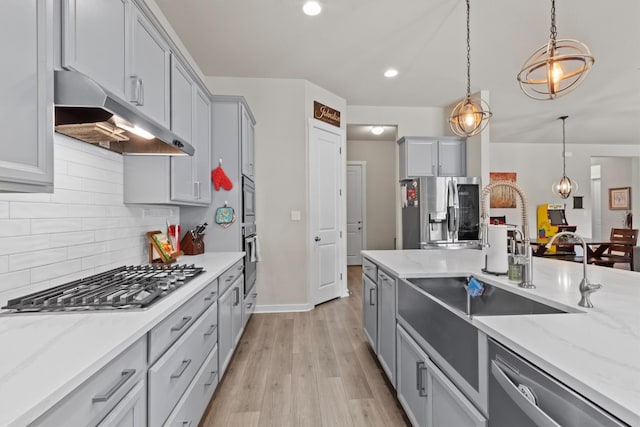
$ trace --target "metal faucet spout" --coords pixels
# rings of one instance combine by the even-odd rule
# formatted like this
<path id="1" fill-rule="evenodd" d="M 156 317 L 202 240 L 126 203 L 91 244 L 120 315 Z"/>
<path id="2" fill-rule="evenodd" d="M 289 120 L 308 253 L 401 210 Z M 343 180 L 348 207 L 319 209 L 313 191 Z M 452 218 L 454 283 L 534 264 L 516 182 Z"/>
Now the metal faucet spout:
<path id="1" fill-rule="evenodd" d="M 546 249 L 550 248 L 554 241 L 561 236 L 571 236 L 581 241 L 581 245 L 583 249 L 583 277 L 579 285 L 579 290 L 581 295 L 581 299 L 578 303 L 579 306 L 588 308 L 592 308 L 594 307 L 590 300 L 590 295 L 603 286 L 600 284 L 591 284 L 588 279 L 587 274 L 587 248 L 586 241 L 581 236 L 574 232 L 564 231 L 554 235 L 546 245 Z"/>

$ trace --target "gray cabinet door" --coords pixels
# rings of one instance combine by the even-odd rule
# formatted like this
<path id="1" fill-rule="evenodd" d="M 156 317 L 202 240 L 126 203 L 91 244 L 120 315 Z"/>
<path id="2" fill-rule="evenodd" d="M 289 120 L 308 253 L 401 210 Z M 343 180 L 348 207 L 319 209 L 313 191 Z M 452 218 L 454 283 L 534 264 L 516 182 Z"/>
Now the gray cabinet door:
<path id="1" fill-rule="evenodd" d="M 172 57 L 171 82 L 171 118 L 172 130 L 179 136 L 191 143 L 193 142 L 192 133 L 193 129 L 193 83 L 189 74 L 182 64 L 178 61 L 176 57 Z M 190 202 L 195 199 L 195 187 L 193 179 L 194 159 L 188 156 L 172 156 L 171 161 L 171 199 L 175 201 L 183 201 Z"/>
<path id="2" fill-rule="evenodd" d="M 400 165 L 399 172 L 401 180 L 424 176 L 433 176 L 437 175 L 437 167 L 438 143 L 436 139 L 415 137 L 406 137 L 399 140 L 400 148 Z"/>
<path id="3" fill-rule="evenodd" d="M 218 334 L 219 368 L 220 378 L 222 378 L 233 352 L 234 343 L 233 336 L 233 307 L 235 294 L 234 287 L 230 286 L 220 297 L 218 301 Z"/>
<path id="4" fill-rule="evenodd" d="M 129 37 L 130 0 L 63 0 L 62 67 L 76 70 L 88 76 L 123 99 L 126 99 L 127 63 L 127 49 Z"/>
<path id="5" fill-rule="evenodd" d="M 463 140 L 441 141 L 438 144 L 438 176 L 466 176 L 466 142 Z"/>
<path id="6" fill-rule="evenodd" d="M 382 367 L 394 387 L 395 385 L 395 367 L 396 345 L 396 311 L 395 294 L 396 282 L 395 278 L 385 272 L 379 271 L 377 285 L 379 294 L 378 301 L 378 358 Z"/>
<path id="7" fill-rule="evenodd" d="M 241 146 L 242 168 L 242 174 L 253 179 L 254 177 L 254 123 L 246 108 L 241 103 Z"/>
<path id="8" fill-rule="evenodd" d="M 363 317 L 363 326 L 364 332 L 374 352 L 378 351 L 377 345 L 378 325 L 378 294 L 377 285 L 370 278 L 363 274 L 363 291 L 362 295 L 363 303 L 362 313 Z"/>
<path id="9" fill-rule="evenodd" d="M 195 88 L 194 105 L 193 144 L 196 150 L 192 160 L 194 168 L 193 174 L 193 178 L 195 186 L 195 202 L 207 204 L 211 201 L 211 185 L 210 174 L 211 168 L 210 164 L 211 134 L 211 113 L 209 96 L 197 87 Z"/>
<path id="10" fill-rule="evenodd" d="M 429 394 L 427 411 L 429 419 L 428 427 L 448 427 L 452 426 L 461 427 L 486 427 L 487 423 L 486 419 L 475 407 L 437 367 L 431 361 L 427 360 L 428 370 L 427 377 Z"/>
<path id="11" fill-rule="evenodd" d="M 166 127 L 170 128 L 170 85 L 171 53 L 168 46 L 159 33 L 137 7 L 134 6 L 132 15 L 133 19 L 131 50 L 131 67 L 128 77 L 128 99 L 144 113 Z"/>
<path id="12" fill-rule="evenodd" d="M 147 425 L 147 397 L 146 380 L 143 378 L 118 404 L 97 427 L 135 427 Z"/>
<path id="13" fill-rule="evenodd" d="M 232 312 L 232 335 L 233 339 L 232 341 L 234 350 L 239 340 L 243 330 L 243 300 L 244 277 L 242 274 L 236 281 L 232 287 L 233 291 Z"/>
<path id="14" fill-rule="evenodd" d="M 0 149 L 2 156 L 0 163 L 0 191 L 21 192 L 51 192 L 53 188 L 53 8 L 51 0 L 3 0 L 0 18 L 0 45 L 5 61 L 0 82 L 0 124 L 3 130 L 3 136 L 0 140 Z"/>
<path id="15" fill-rule="evenodd" d="M 397 379 L 396 386 L 398 399 L 404 409 L 407 416 L 414 427 L 423 426 L 427 426 L 428 419 L 427 414 L 428 399 L 427 370 L 427 365 L 428 357 L 403 328 L 398 325 L 397 330 Z"/>

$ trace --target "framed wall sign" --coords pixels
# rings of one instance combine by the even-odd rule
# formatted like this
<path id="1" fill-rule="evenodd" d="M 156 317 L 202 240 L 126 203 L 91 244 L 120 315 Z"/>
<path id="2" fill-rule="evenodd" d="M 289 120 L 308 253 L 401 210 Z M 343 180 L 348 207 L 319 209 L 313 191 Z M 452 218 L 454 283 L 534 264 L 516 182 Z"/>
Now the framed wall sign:
<path id="1" fill-rule="evenodd" d="M 631 187 L 623 187 L 619 188 L 609 188 L 609 210 L 628 210 L 632 207 L 630 205 L 631 201 L 630 196 Z"/>

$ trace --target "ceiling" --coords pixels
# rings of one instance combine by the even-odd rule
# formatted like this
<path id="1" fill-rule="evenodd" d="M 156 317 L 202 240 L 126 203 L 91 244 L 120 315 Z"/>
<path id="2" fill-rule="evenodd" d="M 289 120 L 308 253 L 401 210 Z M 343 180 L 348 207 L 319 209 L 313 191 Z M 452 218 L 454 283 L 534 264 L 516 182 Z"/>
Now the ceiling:
<path id="1" fill-rule="evenodd" d="M 346 99 L 349 105 L 446 107 L 457 103 L 466 93 L 466 9 L 464 0 L 322 0 L 323 12 L 314 18 L 301 13 L 302 0 L 155 0 L 205 75 L 216 76 L 306 79 Z M 640 24 L 640 0 L 587 1 L 577 0 L 558 0 L 556 5 L 558 38 L 575 38 L 587 44 L 597 61 L 584 83 L 573 92 L 554 101 L 532 101 L 521 92 L 515 77 L 525 60 L 549 39 L 551 1 L 501 0 L 471 1 L 471 91 L 489 90 L 492 113 L 491 138 L 493 142 L 558 142 L 562 140 L 562 126 L 557 116 L 569 115 L 566 125 L 567 144 L 576 143 L 640 144 Z M 398 68 L 400 74 L 392 80 L 382 76 L 388 67 Z"/>

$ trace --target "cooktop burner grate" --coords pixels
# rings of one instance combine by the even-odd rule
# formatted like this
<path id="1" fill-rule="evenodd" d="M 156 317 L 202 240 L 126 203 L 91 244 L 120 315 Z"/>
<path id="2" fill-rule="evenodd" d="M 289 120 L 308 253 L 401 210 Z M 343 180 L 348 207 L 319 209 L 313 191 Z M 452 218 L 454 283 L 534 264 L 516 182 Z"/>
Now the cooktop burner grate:
<path id="1" fill-rule="evenodd" d="M 1 308 L 16 312 L 42 312 L 129 309 L 147 307 L 173 291 L 181 287 L 202 272 L 203 268 L 185 264 L 181 265 L 165 265 L 124 266 L 44 290 L 9 300 L 7 305 Z"/>

